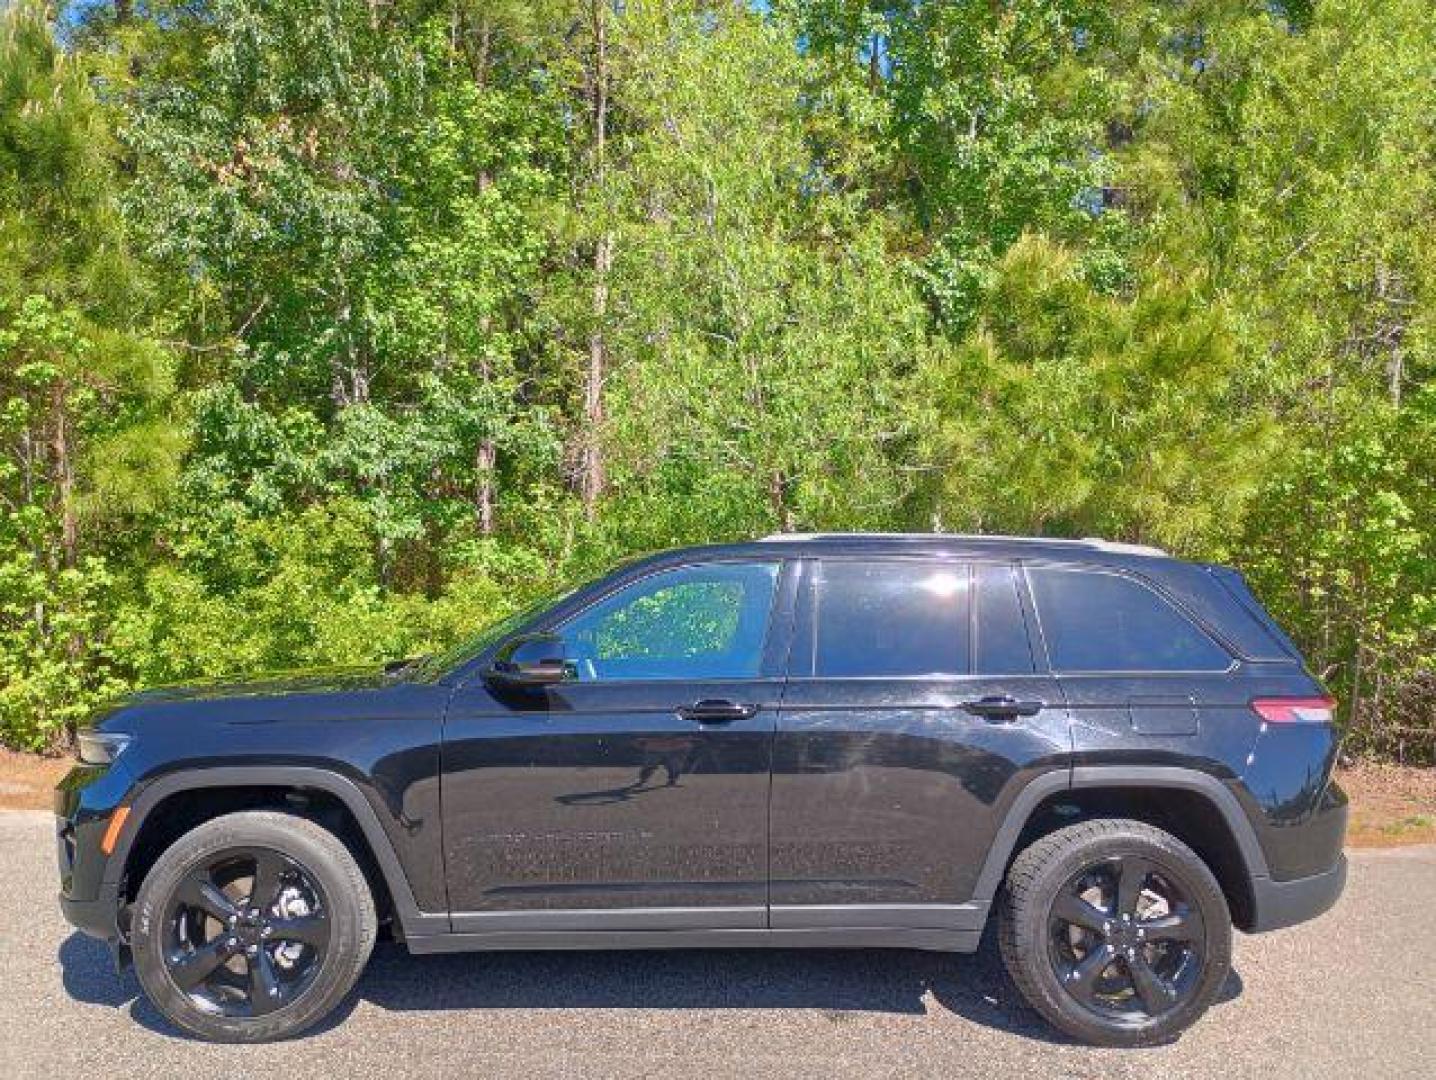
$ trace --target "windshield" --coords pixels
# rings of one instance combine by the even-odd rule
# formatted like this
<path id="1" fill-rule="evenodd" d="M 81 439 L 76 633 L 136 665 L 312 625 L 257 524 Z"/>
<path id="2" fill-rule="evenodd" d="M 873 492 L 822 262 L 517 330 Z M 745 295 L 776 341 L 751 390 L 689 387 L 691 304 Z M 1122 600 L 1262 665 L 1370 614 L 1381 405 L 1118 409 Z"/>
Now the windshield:
<path id="1" fill-rule="evenodd" d="M 635 555 L 618 563 L 603 573 L 586 577 L 577 584 L 555 588 L 512 613 L 485 627 L 473 636 L 444 651 L 424 658 L 414 669 L 419 678 L 434 678 L 465 662 L 506 637 L 523 624 L 547 609 L 556 606 L 595 582 L 643 559 L 645 555 Z"/>
<path id="2" fill-rule="evenodd" d="M 425 658 L 418 667 L 420 675 L 432 677 L 448 671 L 478 654 L 499 641 L 536 615 L 566 599 L 585 586 L 586 583 L 554 590 L 485 627 L 473 636 L 464 640 L 447 650 Z"/>

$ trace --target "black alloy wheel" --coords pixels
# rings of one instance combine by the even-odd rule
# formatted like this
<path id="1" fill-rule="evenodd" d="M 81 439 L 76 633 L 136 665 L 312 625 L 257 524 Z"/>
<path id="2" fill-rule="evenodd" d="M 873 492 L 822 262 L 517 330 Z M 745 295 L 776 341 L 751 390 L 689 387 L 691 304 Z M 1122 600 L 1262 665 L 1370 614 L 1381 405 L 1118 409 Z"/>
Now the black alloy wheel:
<path id="1" fill-rule="evenodd" d="M 206 1012 L 233 1017 L 256 1017 L 283 1007 L 306 990 L 326 960 L 330 931 L 327 901 L 320 883 L 297 861 L 277 851 L 260 848 L 240 848 L 223 851 L 191 869 L 174 892 L 165 920 L 167 931 L 165 969 L 177 987 Z"/>
<path id="2" fill-rule="evenodd" d="M 1174 878 L 1140 855 L 1120 855 L 1073 874 L 1057 893 L 1050 912 L 1050 961 L 1065 991 L 1082 1006 L 1100 1012 L 1121 1024 L 1160 1018 L 1190 997 L 1200 983 L 1204 960 L 1204 929 L 1201 916 Z"/>
<path id="3" fill-rule="evenodd" d="M 1171 1041 L 1198 1019 L 1216 999 L 1230 970 L 1231 917 L 1226 898 L 1213 872 L 1192 849 L 1175 836 L 1143 821 L 1100 817 L 1066 826 L 1036 840 L 1013 860 L 1000 902 L 998 943 L 1005 965 L 1027 1002 L 1058 1029 L 1087 1043 L 1110 1046 L 1147 1046 Z"/>

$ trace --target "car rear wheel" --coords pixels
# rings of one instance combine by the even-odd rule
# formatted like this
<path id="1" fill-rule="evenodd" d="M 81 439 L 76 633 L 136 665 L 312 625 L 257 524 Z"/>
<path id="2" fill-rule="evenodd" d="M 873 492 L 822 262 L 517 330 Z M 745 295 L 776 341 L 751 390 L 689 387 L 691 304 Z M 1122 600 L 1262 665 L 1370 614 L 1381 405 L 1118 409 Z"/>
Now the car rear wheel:
<path id="1" fill-rule="evenodd" d="M 1018 855 L 1009 873 L 999 919 L 999 946 L 1009 972 L 1029 1003 L 1057 1028 L 1085 1042 L 1111 1046 L 1141 1046 L 1169 1042 L 1198 1019 L 1215 999 L 1230 969 L 1231 925 L 1226 899 L 1210 870 L 1190 848 L 1168 833 L 1141 822 L 1103 818 L 1070 826 L 1040 839 Z"/>
<path id="2" fill-rule="evenodd" d="M 248 812 L 226 815 L 196 827 L 164 852 L 144 879 L 136 901 L 132 942 L 137 973 L 148 998 L 174 1024 L 206 1040 L 227 1042 L 262 1042 L 296 1035 L 328 1015 L 353 987 L 372 950 L 378 925 L 371 890 L 351 852 L 335 835 L 308 819 L 277 812 Z"/>

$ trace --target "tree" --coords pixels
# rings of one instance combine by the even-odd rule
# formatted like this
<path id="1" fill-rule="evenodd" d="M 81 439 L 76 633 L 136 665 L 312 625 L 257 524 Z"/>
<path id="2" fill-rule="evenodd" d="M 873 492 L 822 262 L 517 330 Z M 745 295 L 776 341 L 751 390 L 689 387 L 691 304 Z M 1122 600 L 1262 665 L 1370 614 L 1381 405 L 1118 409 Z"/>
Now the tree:
<path id="1" fill-rule="evenodd" d="M 504 8 L 457 3 L 439 10 L 327 0 L 301 4 L 227 0 L 199 19 L 158 37 L 145 61 L 164 72 L 128 101 L 130 141 L 141 171 L 128 205 L 173 279 L 181 282 L 198 415 L 215 423 L 201 441 L 227 461 L 221 435 L 246 430 L 249 417 L 295 415 L 281 430 L 320 430 L 312 474 L 281 489 L 282 501 L 352 495 L 369 509 L 381 583 L 441 588 L 441 554 L 453 529 L 490 536 L 497 530 L 500 453 L 546 455 L 552 440 L 544 415 L 524 394 L 534 276 L 547 244 L 534 218 L 551 185 L 552 156 L 561 154 L 553 102 L 524 79 L 525 45 L 504 35 Z M 254 477 L 237 472 L 220 493 L 211 467 L 191 509 L 227 532 L 234 514 L 267 513 L 264 505 L 242 508 Z M 241 391 L 214 395 L 221 381 Z"/>
<path id="2" fill-rule="evenodd" d="M 154 0 L 67 7 L 59 47 L 35 5 L 7 8 L 0 85 L 0 670 L 5 739 L 39 746 L 91 705 L 104 686 L 258 666 L 368 661 L 442 647 L 539 590 L 645 548 L 792 528 L 957 528 L 1150 539 L 1197 558 L 1237 562 L 1342 697 L 1356 747 L 1400 755 L 1436 754 L 1433 333 L 1436 35 L 1425 0 L 949 0 L 780 0 L 760 5 L 709 0 Z"/>
<path id="3" fill-rule="evenodd" d="M 0 727 L 8 738 L 33 747 L 48 746 L 117 683 L 102 629 L 112 579 L 98 553 L 105 546 L 89 529 L 103 518 L 113 525 L 152 507 L 154 491 L 171 472 L 175 442 L 163 410 L 171 386 L 169 356 L 146 332 L 143 276 L 128 254 L 126 231 L 114 198 L 115 147 L 81 65 L 56 48 L 43 8 L 25 2 L 0 14 L 0 252 L 0 429 L 6 449 L 0 467 Z"/>
<path id="4" fill-rule="evenodd" d="M 630 7 L 611 27 L 614 80 L 604 232 L 614 243 L 606 282 L 609 316 L 603 328 L 611 418 L 608 478 L 615 499 L 613 529 L 640 529 L 656 543 L 707 534 L 791 526 L 836 514 L 855 517 L 848 502 L 880 512 L 887 501 L 885 443 L 898 431 L 890 389 L 920 337 L 920 310 L 910 281 L 888 259 L 882 223 L 861 223 L 852 200 L 831 189 L 811 160 L 805 116 L 796 109 L 809 64 L 773 22 L 740 8 L 672 4 Z M 622 508 L 629 502 L 645 508 L 633 517 Z"/>
<path id="5" fill-rule="evenodd" d="M 1105 122 L 1115 106 L 1114 88 L 1097 54 L 1101 40 L 1116 33 L 1109 5 L 1088 0 L 1043 0 L 998 4 L 983 0 L 928 4 L 898 4 L 865 0 L 813 0 L 788 6 L 805 40 L 848 61 L 832 68 L 834 80 L 860 80 L 883 99 L 879 131 L 891 149 L 885 161 L 887 196 L 910 212 L 917 235 L 918 272 L 936 324 L 957 339 L 968 329 L 995 264 L 1024 233 L 1040 232 L 1068 242 L 1100 238 L 1105 225 L 1093 211 L 1108 173 Z M 850 86 L 841 98 L 859 96 Z"/>
<path id="6" fill-rule="evenodd" d="M 1241 354 L 1223 312 L 1201 302 L 1188 283 L 1156 278 L 1128 298 L 1104 296 L 1083 278 L 1080 261 L 1069 252 L 1035 237 L 1014 245 L 997 269 L 997 279 L 978 314 L 978 330 L 966 345 L 935 350 L 920 375 L 912 396 L 927 403 L 919 424 L 931 482 L 932 511 L 949 527 L 1037 534 L 1093 535 L 1160 543 L 1191 554 L 1221 552 L 1231 521 L 1240 519 L 1261 477 L 1273 430 L 1260 416 L 1244 416 L 1231 400 Z"/>

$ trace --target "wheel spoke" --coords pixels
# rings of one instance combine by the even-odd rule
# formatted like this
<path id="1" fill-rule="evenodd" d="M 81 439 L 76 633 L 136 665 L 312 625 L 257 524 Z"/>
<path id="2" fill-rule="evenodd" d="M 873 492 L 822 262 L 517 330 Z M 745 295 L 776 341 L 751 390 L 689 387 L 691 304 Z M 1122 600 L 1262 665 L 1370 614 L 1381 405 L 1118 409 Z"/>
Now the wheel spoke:
<path id="1" fill-rule="evenodd" d="M 233 950 L 224 936 L 220 936 L 190 951 L 173 954 L 167 958 L 167 968 L 175 983 L 183 990 L 188 992 L 201 984 L 231 957 Z"/>
<path id="2" fill-rule="evenodd" d="M 255 867 L 249 900 L 250 908 L 259 908 L 262 913 L 267 914 L 276 902 L 280 888 L 280 877 L 285 868 L 285 862 L 277 852 L 263 849 L 255 854 Z"/>
<path id="3" fill-rule="evenodd" d="M 1146 859 L 1134 856 L 1123 856 L 1118 865 L 1118 890 L 1116 911 L 1120 915 L 1135 917 L 1139 900 L 1152 866 Z"/>
<path id="4" fill-rule="evenodd" d="M 198 908 L 222 922 L 241 915 L 238 905 L 213 883 L 206 870 L 194 870 L 183 879 L 177 893 L 178 899 L 187 907 Z"/>
<path id="5" fill-rule="evenodd" d="M 1155 1016 L 1171 1007 L 1176 1001 L 1176 992 L 1153 969 L 1142 952 L 1138 951 L 1135 956 L 1129 957 L 1125 962 L 1134 988 L 1148 1014 Z"/>
<path id="6" fill-rule="evenodd" d="M 281 987 L 269 952 L 264 948 L 260 948 L 256 954 L 247 958 L 249 970 L 249 992 L 251 1013 L 256 1016 L 270 1012 L 283 1004 Z"/>
<path id="7" fill-rule="evenodd" d="M 1058 896 L 1053 908 L 1053 916 L 1062 921 L 1099 934 L 1105 934 L 1109 916 L 1084 899 L 1069 892 L 1064 892 Z"/>
<path id="8" fill-rule="evenodd" d="M 1097 980 L 1111 964 L 1115 956 L 1115 952 L 1109 944 L 1103 942 L 1092 949 L 1076 964 L 1064 980 L 1064 984 L 1070 993 L 1080 1001 L 1089 1005 L 1093 1002 Z"/>
<path id="9" fill-rule="evenodd" d="M 1199 927 L 1188 911 L 1180 910 L 1167 915 L 1141 921 L 1137 924 L 1145 932 L 1147 940 L 1195 941 L 1199 935 Z"/>
<path id="10" fill-rule="evenodd" d="M 328 943 L 329 931 L 327 920 L 318 914 L 297 917 L 276 919 L 269 922 L 274 940 L 298 942 L 310 945 L 318 949 L 322 948 Z"/>

